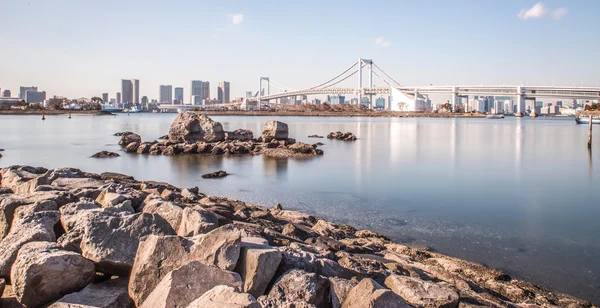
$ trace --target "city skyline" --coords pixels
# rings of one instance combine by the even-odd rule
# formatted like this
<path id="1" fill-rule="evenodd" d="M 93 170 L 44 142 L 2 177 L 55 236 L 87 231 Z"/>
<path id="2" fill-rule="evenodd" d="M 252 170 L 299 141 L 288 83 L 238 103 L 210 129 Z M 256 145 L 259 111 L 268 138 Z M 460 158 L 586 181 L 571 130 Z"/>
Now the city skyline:
<path id="1" fill-rule="evenodd" d="M 190 79 L 213 80 L 212 92 L 217 94 L 217 80 L 229 80 L 234 85 L 231 97 L 243 97 L 246 91 L 256 91 L 259 76 L 268 76 L 279 83 L 295 88 L 309 87 L 321 82 L 322 77 L 336 74 L 346 63 L 360 57 L 377 58 L 400 83 L 413 85 L 434 84 L 542 84 L 599 86 L 597 75 L 600 65 L 594 58 L 600 43 L 589 38 L 597 34 L 597 19 L 594 15 L 600 8 L 598 1 L 507 1 L 500 3 L 484 3 L 472 1 L 422 3 L 403 1 L 395 3 L 375 1 L 367 13 L 359 4 L 334 1 L 323 5 L 313 1 L 285 4 L 267 1 L 257 4 L 236 1 L 226 4 L 199 4 L 192 1 L 183 1 L 177 7 L 163 1 L 105 1 L 101 3 L 83 3 L 67 0 L 60 5 L 38 0 L 27 1 L 7 0 L 0 11 L 0 44 L 10 47 L 0 50 L 0 59 L 4 60 L 0 81 L 0 88 L 12 90 L 13 95 L 20 86 L 33 84 L 46 91 L 50 96 L 89 97 L 122 91 L 117 81 L 125 76 L 133 76 L 140 81 L 139 94 L 154 98 L 159 96 L 157 90 L 164 81 L 182 87 L 191 99 Z M 115 19 L 134 7 L 140 10 L 139 17 L 119 19 L 122 23 L 105 23 L 99 25 L 88 21 L 89 14 L 117 13 L 110 17 Z M 164 10 L 181 13 L 181 17 L 167 24 L 148 22 Z M 345 16 L 334 23 L 322 23 L 323 16 Z M 166 37 L 169 44 L 154 46 L 153 39 L 158 36 Z M 358 17 L 378 19 L 376 23 L 357 23 Z M 284 18 L 294 11 L 308 18 L 293 19 Z M 29 23 L 17 27 L 11 26 L 26 16 Z M 208 43 L 219 48 L 200 48 L 200 43 Z M 250 48 L 257 40 L 261 41 L 261 48 Z M 201 18 L 186 18 L 194 12 Z M 198 5 L 206 9 L 198 14 Z M 48 14 L 57 17 L 48 20 Z"/>

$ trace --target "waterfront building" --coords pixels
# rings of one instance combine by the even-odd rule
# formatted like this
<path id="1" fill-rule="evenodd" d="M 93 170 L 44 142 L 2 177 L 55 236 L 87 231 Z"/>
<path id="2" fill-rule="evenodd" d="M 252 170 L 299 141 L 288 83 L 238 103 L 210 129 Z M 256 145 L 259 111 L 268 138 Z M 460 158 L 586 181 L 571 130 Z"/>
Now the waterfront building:
<path id="1" fill-rule="evenodd" d="M 165 104 L 172 104 L 173 102 L 173 98 L 172 85 L 160 85 L 159 99 L 160 103 Z"/>
<path id="2" fill-rule="evenodd" d="M 19 94 L 19 98 L 24 99 L 26 99 L 26 92 L 29 91 L 38 91 L 38 88 L 36 86 L 26 87 L 21 86 L 20 89 Z"/>
<path id="3" fill-rule="evenodd" d="M 121 90 L 122 98 L 122 103 L 128 106 L 133 104 L 138 105 L 140 101 L 139 100 L 139 79 L 122 79 L 122 92 Z"/>
<path id="4" fill-rule="evenodd" d="M 385 98 L 381 97 L 377 98 L 376 97 L 375 104 L 375 108 L 380 109 L 384 109 L 385 107 Z"/>
<path id="5" fill-rule="evenodd" d="M 220 82 L 219 81 L 217 92 L 217 98 L 220 103 L 223 104 L 230 102 L 230 82 L 224 81 Z"/>
<path id="6" fill-rule="evenodd" d="M 117 105 L 116 104 L 116 99 L 114 98 L 110 98 L 109 104 L 113 106 Z"/>
<path id="7" fill-rule="evenodd" d="M 117 92 L 116 95 L 116 106 L 118 107 L 122 107 L 121 94 L 121 92 Z"/>
<path id="8" fill-rule="evenodd" d="M 109 94 L 107 93 L 103 93 L 102 95 L 102 99 L 103 103 L 107 103 L 109 99 Z"/>
<path id="9" fill-rule="evenodd" d="M 201 95 L 193 95 L 191 98 L 191 104 L 194 105 L 202 105 L 203 101 Z"/>
<path id="10" fill-rule="evenodd" d="M 326 100 L 332 104 L 344 104 L 345 102 L 345 96 L 341 95 L 328 95 Z"/>
<path id="11" fill-rule="evenodd" d="M 321 104 L 321 100 L 316 98 L 314 98 L 311 103 L 314 105 L 319 105 Z"/>
<path id="12" fill-rule="evenodd" d="M 176 87 L 174 90 L 174 104 L 183 104 L 184 102 L 183 98 L 184 96 L 183 91 L 185 90 L 181 87 Z"/>
<path id="13" fill-rule="evenodd" d="M 29 104 L 40 103 L 46 100 L 46 92 L 44 91 L 35 91 L 28 90 L 25 94 L 25 102 Z"/>
<path id="14" fill-rule="evenodd" d="M 145 106 L 148 105 L 149 101 L 148 97 L 147 96 L 143 96 L 141 99 L 141 104 Z"/>
<path id="15" fill-rule="evenodd" d="M 7 89 L 3 91 L 3 97 L 7 98 L 11 97 L 11 91 Z"/>
<path id="16" fill-rule="evenodd" d="M 202 105 L 202 100 L 210 98 L 209 84 L 208 82 L 204 82 L 200 80 L 192 80 L 191 83 L 191 91 L 190 95 L 191 97 L 191 101 L 193 105 Z"/>
<path id="17" fill-rule="evenodd" d="M 361 105 L 368 107 L 370 104 L 370 102 L 369 97 L 368 97 L 365 96 L 361 98 Z"/>
<path id="18" fill-rule="evenodd" d="M 210 99 L 210 84 L 208 81 L 204 81 L 203 83 L 202 81 L 202 97 L 203 99 L 208 100 Z"/>

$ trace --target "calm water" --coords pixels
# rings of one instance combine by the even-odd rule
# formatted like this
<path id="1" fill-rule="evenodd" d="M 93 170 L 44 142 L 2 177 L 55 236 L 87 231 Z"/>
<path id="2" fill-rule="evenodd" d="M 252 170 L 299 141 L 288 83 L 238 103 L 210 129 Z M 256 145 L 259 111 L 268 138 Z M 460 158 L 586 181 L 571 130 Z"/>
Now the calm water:
<path id="1" fill-rule="evenodd" d="M 592 155 L 586 150 L 587 126 L 576 125 L 572 119 L 399 119 L 377 118 L 308 118 L 280 117 L 290 128 L 290 135 L 300 141 L 324 143 L 325 156 L 306 160 L 292 159 L 269 159 L 261 156 L 213 157 L 194 155 L 173 157 L 126 154 L 114 159 L 93 159 L 87 157 L 101 150 L 119 151 L 117 131 L 131 130 L 150 140 L 167 133 L 175 114 L 151 115 L 118 115 L 117 117 L 51 116 L 43 123 L 38 116 L 0 116 L 0 147 L 5 149 L 0 165 L 27 164 L 44 166 L 49 168 L 71 166 L 94 172 L 114 171 L 134 175 L 137 179 L 160 180 L 187 187 L 198 186 L 205 193 L 225 196 L 267 206 L 282 203 L 285 208 L 301 210 L 339 222 L 376 230 L 402 242 L 418 246 L 426 245 L 447 254 L 479 262 L 508 271 L 511 275 L 600 303 L 600 139 L 597 132 Z M 214 117 L 228 130 L 239 128 L 252 129 L 257 136 L 266 117 Z M 310 134 L 324 135 L 337 130 L 354 132 L 359 138 L 356 143 L 306 138 Z M 204 181 L 199 175 L 220 169 L 233 173 L 228 178 Z"/>

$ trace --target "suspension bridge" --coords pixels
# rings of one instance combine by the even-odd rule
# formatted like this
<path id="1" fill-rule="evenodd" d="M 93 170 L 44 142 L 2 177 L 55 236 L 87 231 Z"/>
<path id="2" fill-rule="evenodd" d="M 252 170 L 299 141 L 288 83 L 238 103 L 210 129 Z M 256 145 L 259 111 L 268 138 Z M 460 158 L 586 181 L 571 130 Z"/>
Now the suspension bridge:
<path id="1" fill-rule="evenodd" d="M 522 113 L 525 107 L 526 101 L 541 98 L 583 99 L 600 100 L 600 87 L 540 86 L 477 85 L 473 86 L 404 86 L 398 82 L 376 64 L 373 60 L 360 58 L 356 62 L 336 76 L 318 85 L 305 89 L 290 91 L 285 87 L 278 84 L 268 77 L 260 77 L 259 89 L 253 97 L 247 98 L 243 107 L 247 109 L 252 106 L 259 106 L 262 102 L 272 106 L 271 101 L 283 98 L 313 95 L 357 95 L 359 104 L 363 96 L 368 96 L 372 104 L 372 95 L 386 95 L 391 97 L 390 109 L 394 110 L 397 104 L 401 102 L 410 106 L 414 106 L 416 101 L 422 99 L 424 95 L 448 95 L 454 110 L 459 98 L 474 96 L 509 96 L 516 97 L 517 113 Z M 337 87 L 335 86 L 358 74 L 356 87 Z M 373 87 L 373 75 L 385 83 L 388 87 Z M 271 84 L 284 91 L 271 94 L 270 89 Z M 367 82 L 363 84 L 363 72 L 366 68 Z"/>

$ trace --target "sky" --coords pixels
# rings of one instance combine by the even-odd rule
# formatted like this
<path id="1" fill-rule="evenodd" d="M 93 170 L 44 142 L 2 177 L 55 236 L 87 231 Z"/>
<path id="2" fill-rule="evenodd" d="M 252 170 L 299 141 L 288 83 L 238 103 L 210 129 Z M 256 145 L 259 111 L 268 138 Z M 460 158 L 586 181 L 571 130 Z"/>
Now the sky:
<path id="1" fill-rule="evenodd" d="M 20 86 L 37 86 L 50 96 L 91 97 L 107 92 L 112 99 L 120 89 L 120 79 L 140 79 L 140 94 L 157 99 L 161 83 L 184 88 L 184 96 L 189 97 L 190 81 L 194 79 L 211 81 L 211 96 L 215 97 L 218 81 L 231 81 L 231 97 L 243 96 L 246 90 L 258 91 L 259 76 L 269 76 L 276 84 L 293 89 L 307 88 L 321 83 L 343 71 L 360 57 L 370 59 L 403 85 L 483 84 L 568 85 L 598 86 L 600 82 L 600 0 L 561 1 L 551 0 L 542 2 L 523 0 L 486 1 L 472 0 L 437 1 L 405 0 L 336 1 L 310 0 L 296 1 L 110 0 L 0 0 L 0 89 L 10 89 L 15 97 Z M 351 77 L 343 85 L 354 87 L 358 81 Z M 271 93 L 278 91 L 272 84 Z M 384 85 L 379 79 L 374 85 Z"/>

